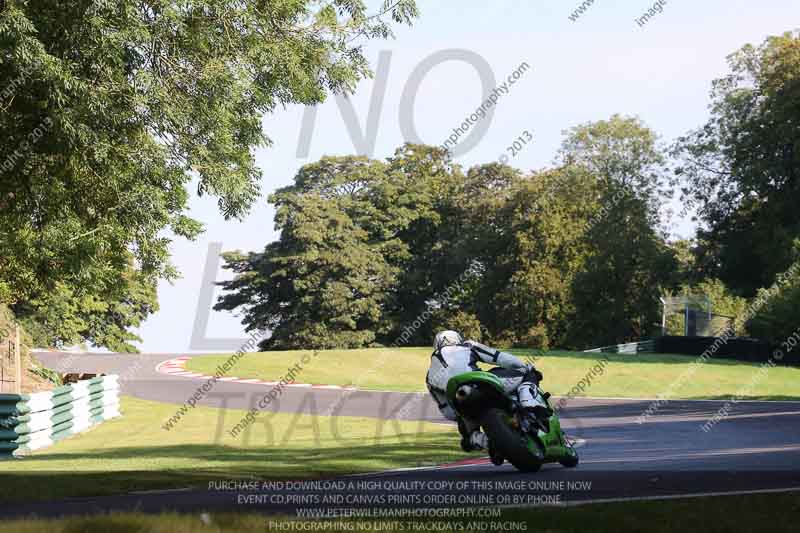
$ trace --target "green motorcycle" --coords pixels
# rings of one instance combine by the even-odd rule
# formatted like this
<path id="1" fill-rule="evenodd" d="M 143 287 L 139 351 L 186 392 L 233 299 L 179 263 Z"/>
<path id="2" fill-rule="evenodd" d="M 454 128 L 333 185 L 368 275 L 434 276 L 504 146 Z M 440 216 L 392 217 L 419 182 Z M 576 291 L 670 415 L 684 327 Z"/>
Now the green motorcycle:
<path id="1" fill-rule="evenodd" d="M 508 394 L 501 378 L 491 372 L 475 371 L 454 376 L 448 381 L 446 393 L 449 402 L 459 415 L 479 422 L 489 439 L 490 447 L 519 470 L 525 472 L 537 472 L 544 463 L 558 463 L 569 468 L 577 466 L 579 461 L 578 454 L 561 429 L 559 418 L 549 401 L 549 393 L 539 394 L 552 413 L 547 419 L 540 419 L 522 409 L 514 396 Z"/>

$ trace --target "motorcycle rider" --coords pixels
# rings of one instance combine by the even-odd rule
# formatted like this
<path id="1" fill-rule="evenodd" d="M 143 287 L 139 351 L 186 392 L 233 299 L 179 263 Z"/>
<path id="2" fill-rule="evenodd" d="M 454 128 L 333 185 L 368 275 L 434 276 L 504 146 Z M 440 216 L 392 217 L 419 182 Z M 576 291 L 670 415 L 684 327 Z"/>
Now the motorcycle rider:
<path id="1" fill-rule="evenodd" d="M 521 406 L 538 418 L 545 419 L 552 415 L 551 411 L 538 393 L 538 385 L 543 375 L 531 364 L 526 364 L 512 354 L 500 351 L 470 340 L 464 340 L 458 332 L 447 330 L 438 333 L 435 337 L 430 367 L 426 377 L 426 383 L 430 393 L 444 417 L 458 422 L 462 448 L 465 452 L 489 449 L 488 437 L 480 430 L 480 422 L 460 417 L 448 402 L 446 396 L 447 381 L 453 376 L 467 372 L 481 370 L 477 365 L 478 361 L 498 366 L 502 369 L 492 369 L 492 373 L 501 378 L 509 394 L 516 392 Z M 496 464 L 502 464 L 503 459 L 489 448 L 491 459 Z"/>

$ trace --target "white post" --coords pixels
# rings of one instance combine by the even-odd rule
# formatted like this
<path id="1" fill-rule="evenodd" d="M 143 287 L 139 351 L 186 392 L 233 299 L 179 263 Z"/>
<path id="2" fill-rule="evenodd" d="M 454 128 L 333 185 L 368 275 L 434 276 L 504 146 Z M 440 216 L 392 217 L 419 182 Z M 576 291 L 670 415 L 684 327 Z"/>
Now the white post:
<path id="1" fill-rule="evenodd" d="M 21 394 L 22 369 L 22 365 L 20 343 L 20 335 L 19 326 L 17 323 L 15 326 L 15 345 L 14 343 L 15 361 L 16 374 L 15 381 L 15 390 L 16 394 Z"/>
<path id="2" fill-rule="evenodd" d="M 684 323 L 685 321 L 684 328 L 684 336 L 688 337 L 689 333 L 689 305 L 688 300 L 685 304 Z"/>

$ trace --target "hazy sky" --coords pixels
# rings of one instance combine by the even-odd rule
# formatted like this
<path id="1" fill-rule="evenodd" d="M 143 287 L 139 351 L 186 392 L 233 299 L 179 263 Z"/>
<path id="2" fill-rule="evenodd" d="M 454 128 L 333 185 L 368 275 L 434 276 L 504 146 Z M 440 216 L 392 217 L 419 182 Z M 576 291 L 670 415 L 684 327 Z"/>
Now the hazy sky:
<path id="1" fill-rule="evenodd" d="M 405 141 L 400 125 L 401 98 L 414 69 L 433 54 L 452 49 L 466 50 L 485 60 L 499 85 L 523 62 L 532 67 L 498 101 L 488 129 L 477 146 L 456 160 L 465 166 L 497 160 L 525 129 L 535 137 L 510 164 L 526 171 L 551 164 L 566 128 L 619 113 L 639 116 L 667 142 L 704 122 L 707 116 L 708 95 L 712 80 L 727 73 L 726 56 L 747 43 L 760 43 L 768 36 L 795 29 L 800 21 L 800 4 L 795 0 L 668 0 L 662 11 L 641 28 L 636 22 L 655 2 L 639 0 L 596 0 L 575 23 L 568 18 L 582 1 L 578 0 L 418 0 L 421 16 L 412 28 L 398 28 L 395 40 L 370 42 L 364 49 L 375 71 L 382 51 L 389 62 L 373 157 L 386 158 Z M 262 196 L 244 221 L 225 221 L 218 213 L 214 198 L 192 199 L 190 215 L 206 223 L 206 231 L 195 243 L 177 239 L 172 245 L 173 261 L 183 275 L 175 284 L 162 283 L 159 288 L 160 311 L 151 317 L 138 332 L 143 339 L 140 348 L 147 352 L 188 352 L 209 242 L 222 242 L 224 250 L 260 250 L 277 235 L 273 227 L 274 210 L 265 200 L 272 191 L 290 183 L 298 168 L 323 156 L 353 154 L 356 150 L 335 100 L 331 98 L 318 109 L 307 157 L 297 157 L 304 106 L 291 106 L 265 118 L 263 124 L 274 145 L 257 153 L 257 162 L 263 170 Z M 482 103 L 482 84 L 475 66 L 463 61 L 447 61 L 434 66 L 417 87 L 412 121 L 421 139 L 428 144 L 440 144 Z M 232 338 L 245 337 L 240 319 L 229 313 L 211 312 L 206 336 Z M 378 80 L 362 81 L 351 101 L 363 133 L 374 89 L 382 87 Z M 691 223 L 677 220 L 673 229 L 674 235 L 691 236 Z"/>

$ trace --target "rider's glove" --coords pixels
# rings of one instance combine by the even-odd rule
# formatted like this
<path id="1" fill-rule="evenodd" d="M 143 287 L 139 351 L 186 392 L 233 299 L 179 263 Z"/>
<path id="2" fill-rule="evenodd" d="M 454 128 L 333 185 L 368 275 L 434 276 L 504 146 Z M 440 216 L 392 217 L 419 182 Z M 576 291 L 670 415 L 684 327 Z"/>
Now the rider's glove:
<path id="1" fill-rule="evenodd" d="M 543 381 L 543 376 L 541 372 L 540 373 L 531 362 L 526 365 L 527 369 L 527 375 L 535 378 L 536 383 Z"/>

